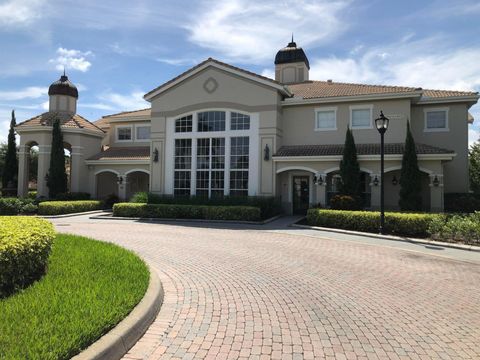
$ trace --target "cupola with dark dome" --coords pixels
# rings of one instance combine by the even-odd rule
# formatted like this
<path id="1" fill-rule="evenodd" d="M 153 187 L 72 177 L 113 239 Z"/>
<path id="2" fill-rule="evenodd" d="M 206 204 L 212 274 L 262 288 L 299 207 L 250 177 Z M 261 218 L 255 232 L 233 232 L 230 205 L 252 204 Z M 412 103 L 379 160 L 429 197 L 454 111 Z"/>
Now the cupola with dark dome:
<path id="1" fill-rule="evenodd" d="M 49 99 L 49 111 L 62 112 L 67 112 L 76 113 L 76 108 L 78 96 L 78 90 L 76 86 L 69 80 L 64 71 L 64 72 L 60 79 L 51 84 L 48 91 Z"/>
<path id="2" fill-rule="evenodd" d="M 286 47 L 279 50 L 275 57 L 275 80 L 285 84 L 292 83 L 296 83 L 306 81 L 309 79 L 309 70 L 310 68 L 308 59 L 303 49 L 296 44 L 293 39 L 293 34 L 292 36 L 292 40 Z"/>

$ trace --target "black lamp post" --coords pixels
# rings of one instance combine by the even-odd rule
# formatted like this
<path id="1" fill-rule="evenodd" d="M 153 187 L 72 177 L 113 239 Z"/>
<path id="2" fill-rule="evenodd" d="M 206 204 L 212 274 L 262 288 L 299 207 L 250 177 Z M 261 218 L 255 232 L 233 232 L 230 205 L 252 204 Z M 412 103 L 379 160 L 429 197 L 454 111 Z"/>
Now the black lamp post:
<path id="1" fill-rule="evenodd" d="M 384 225 L 385 221 L 384 206 L 384 135 L 387 130 L 389 122 L 388 118 L 384 116 L 383 111 L 381 111 L 379 118 L 375 119 L 375 123 L 376 127 L 380 134 L 381 138 L 381 178 L 380 183 L 381 187 L 380 192 L 380 208 L 381 212 L 380 223 L 380 234 L 384 234 Z"/>

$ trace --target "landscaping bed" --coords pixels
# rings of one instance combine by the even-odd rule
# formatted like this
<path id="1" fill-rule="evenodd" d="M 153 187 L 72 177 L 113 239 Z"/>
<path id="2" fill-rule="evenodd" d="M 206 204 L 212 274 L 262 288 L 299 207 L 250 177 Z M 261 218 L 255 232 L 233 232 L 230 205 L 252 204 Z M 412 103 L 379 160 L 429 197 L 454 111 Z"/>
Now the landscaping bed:
<path id="1" fill-rule="evenodd" d="M 194 205 L 157 204 L 128 203 L 118 203 L 113 206 L 113 216 L 122 217 L 154 218 L 175 219 L 193 219 L 216 220 L 256 221 L 261 221 L 261 211 L 259 208 L 250 206 L 216 206 Z"/>
<path id="2" fill-rule="evenodd" d="M 46 201 L 39 203 L 38 208 L 38 215 L 56 215 L 76 213 L 92 211 L 97 210 L 101 210 L 103 207 L 103 202 L 98 200 L 82 200 L 78 201 Z"/>
<path id="3" fill-rule="evenodd" d="M 0 359 L 68 359 L 87 347 L 111 329 L 131 312 L 144 295 L 149 283 L 149 271 L 144 262 L 131 252 L 114 245 L 72 235 L 58 235 L 53 244 L 46 275 L 25 289 L 6 298 L 0 300 Z"/>

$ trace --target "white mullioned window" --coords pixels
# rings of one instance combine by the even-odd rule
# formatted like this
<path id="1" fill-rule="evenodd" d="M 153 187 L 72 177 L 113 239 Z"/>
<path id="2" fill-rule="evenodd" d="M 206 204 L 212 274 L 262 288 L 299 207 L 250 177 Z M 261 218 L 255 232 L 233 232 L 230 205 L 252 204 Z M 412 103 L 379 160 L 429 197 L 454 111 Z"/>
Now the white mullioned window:
<path id="1" fill-rule="evenodd" d="M 337 130 L 336 119 L 336 114 L 337 110 L 336 106 L 331 108 L 319 108 L 315 109 L 315 130 L 320 131 Z"/>
<path id="2" fill-rule="evenodd" d="M 370 129 L 373 127 L 372 122 L 372 114 L 373 106 L 369 105 L 361 105 L 357 106 L 350 106 L 350 129 Z"/>
<path id="3" fill-rule="evenodd" d="M 135 131 L 136 141 L 149 141 L 150 139 L 150 129 L 151 129 L 150 125 L 135 125 Z"/>
<path id="4" fill-rule="evenodd" d="M 116 127 L 116 138 L 117 142 L 129 142 L 133 140 L 132 131 L 133 126 L 131 125 L 119 125 L 117 126 Z"/>
<path id="5" fill-rule="evenodd" d="M 258 156 L 254 149 L 258 149 L 258 138 L 252 138 L 252 134 L 258 137 L 258 133 L 253 131 L 258 128 L 258 115 L 254 116 L 240 112 L 224 110 L 206 110 L 167 119 L 167 133 L 173 138 L 168 146 L 167 139 L 166 186 L 167 191 L 177 195 L 191 195 L 209 197 L 217 197 L 226 195 L 239 196 L 246 196 L 251 192 L 250 182 L 256 179 L 256 171 L 252 166 L 258 162 Z M 171 146 L 173 153 L 173 163 L 169 166 L 169 150 Z M 171 180 L 167 179 L 171 176 Z"/>
<path id="6" fill-rule="evenodd" d="M 431 108 L 429 109 L 424 109 L 425 125 L 425 132 L 445 131 L 449 131 L 448 120 L 448 108 Z"/>

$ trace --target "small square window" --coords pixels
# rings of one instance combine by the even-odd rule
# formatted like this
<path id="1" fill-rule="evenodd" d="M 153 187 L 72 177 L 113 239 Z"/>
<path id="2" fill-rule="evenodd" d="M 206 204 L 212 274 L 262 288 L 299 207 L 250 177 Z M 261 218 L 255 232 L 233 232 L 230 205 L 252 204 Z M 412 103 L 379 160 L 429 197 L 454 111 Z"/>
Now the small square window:
<path id="1" fill-rule="evenodd" d="M 120 141 L 128 141 L 132 140 L 132 128 L 130 127 L 121 127 L 117 128 L 117 140 Z"/>
<path id="2" fill-rule="evenodd" d="M 447 123 L 447 110 L 433 110 L 429 111 L 425 112 L 426 125 L 426 129 L 431 130 L 445 130 L 448 128 Z"/>
<path id="3" fill-rule="evenodd" d="M 149 140 L 150 138 L 150 126 L 136 126 L 136 139 L 139 140 Z"/>
<path id="4" fill-rule="evenodd" d="M 372 126 L 372 112 L 371 108 L 359 108 L 357 109 L 351 109 L 351 128 L 371 128 Z"/>
<path id="5" fill-rule="evenodd" d="M 336 110 L 334 109 L 328 109 L 323 110 L 317 110 L 316 113 L 316 117 L 315 130 L 336 130 Z"/>

